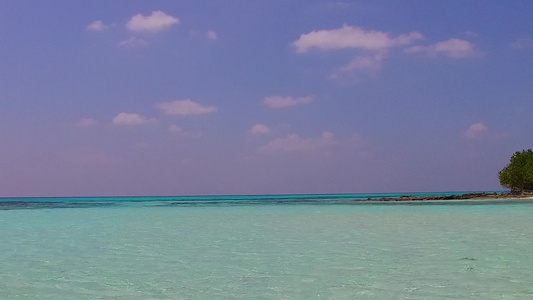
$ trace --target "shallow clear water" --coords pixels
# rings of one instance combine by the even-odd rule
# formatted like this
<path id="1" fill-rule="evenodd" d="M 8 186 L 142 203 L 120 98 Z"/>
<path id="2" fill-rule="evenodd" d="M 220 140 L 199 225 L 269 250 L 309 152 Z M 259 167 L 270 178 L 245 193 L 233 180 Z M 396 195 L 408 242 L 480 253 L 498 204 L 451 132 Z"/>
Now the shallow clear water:
<path id="1" fill-rule="evenodd" d="M 210 201 L 201 205 L 175 205 L 175 199 L 136 201 L 106 199 L 84 199 L 95 205 L 85 205 L 15 206 L 0 211 L 0 298 L 5 299 L 436 299 L 533 299 L 533 201 L 459 201 L 391 204 L 329 205 L 327 201 L 318 201 L 311 205 L 273 201 L 259 206 L 256 200 L 230 205 Z M 55 199 L 41 200 L 45 202 L 59 202 Z"/>

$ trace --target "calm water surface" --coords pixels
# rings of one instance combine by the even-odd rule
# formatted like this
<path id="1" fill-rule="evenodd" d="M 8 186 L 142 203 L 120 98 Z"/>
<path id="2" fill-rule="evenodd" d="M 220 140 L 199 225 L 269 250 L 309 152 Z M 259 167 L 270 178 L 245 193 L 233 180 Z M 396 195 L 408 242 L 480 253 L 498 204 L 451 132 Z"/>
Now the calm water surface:
<path id="1" fill-rule="evenodd" d="M 352 205 L 319 201 L 304 206 L 300 200 L 293 203 L 274 201 L 257 204 L 258 198 L 246 203 L 246 197 L 233 204 L 206 198 L 201 206 L 192 200 L 127 198 L 133 201 L 107 199 L 31 199 L 4 199 L 0 213 L 0 299 L 444 299 L 533 299 L 533 201 L 528 201 L 417 203 Z"/>

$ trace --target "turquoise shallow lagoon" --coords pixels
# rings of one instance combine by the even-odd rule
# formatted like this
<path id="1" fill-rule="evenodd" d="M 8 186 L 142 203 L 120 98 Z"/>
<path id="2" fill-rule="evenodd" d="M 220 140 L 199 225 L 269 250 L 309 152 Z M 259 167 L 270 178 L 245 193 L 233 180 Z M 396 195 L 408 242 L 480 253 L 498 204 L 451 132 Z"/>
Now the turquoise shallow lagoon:
<path id="1" fill-rule="evenodd" d="M 0 199 L 0 299 L 533 299 L 533 201 L 458 201 L 411 203 L 346 204 L 354 195 L 329 196 L 225 197 L 136 198 Z"/>

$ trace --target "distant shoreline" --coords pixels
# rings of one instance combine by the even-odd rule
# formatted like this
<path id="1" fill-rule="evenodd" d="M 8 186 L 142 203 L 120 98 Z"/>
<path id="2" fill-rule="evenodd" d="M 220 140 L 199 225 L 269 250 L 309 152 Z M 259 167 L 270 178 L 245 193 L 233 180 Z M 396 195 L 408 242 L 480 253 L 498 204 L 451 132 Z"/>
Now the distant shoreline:
<path id="1" fill-rule="evenodd" d="M 468 193 L 456 195 L 447 195 L 425 196 L 420 196 L 406 195 L 398 197 L 392 197 L 374 198 L 370 198 L 362 201 L 375 202 L 391 202 L 414 201 L 429 201 L 452 200 L 487 200 L 524 199 L 533 199 L 533 194 L 531 193 L 518 194 L 508 193 L 499 193 L 495 192 L 491 193 L 485 192 L 478 193 Z"/>

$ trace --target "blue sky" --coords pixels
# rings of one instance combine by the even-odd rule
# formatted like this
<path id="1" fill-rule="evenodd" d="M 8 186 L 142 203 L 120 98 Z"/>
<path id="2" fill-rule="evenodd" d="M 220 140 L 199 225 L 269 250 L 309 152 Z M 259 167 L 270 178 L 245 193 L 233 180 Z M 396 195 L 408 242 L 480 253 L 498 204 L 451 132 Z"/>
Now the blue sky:
<path id="1" fill-rule="evenodd" d="M 500 190 L 497 175 L 515 151 L 532 148 L 533 134 L 533 1 L 110 1 L 15 1 L 0 2 L 0 104 L 0 196 L 188 195 L 235 194 L 332 193 Z"/>

